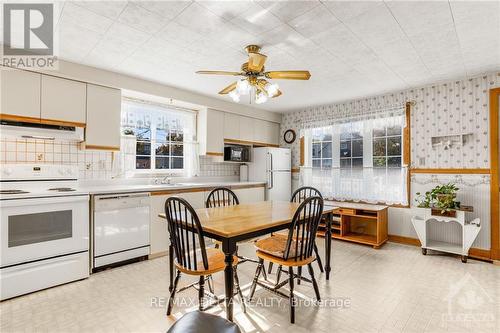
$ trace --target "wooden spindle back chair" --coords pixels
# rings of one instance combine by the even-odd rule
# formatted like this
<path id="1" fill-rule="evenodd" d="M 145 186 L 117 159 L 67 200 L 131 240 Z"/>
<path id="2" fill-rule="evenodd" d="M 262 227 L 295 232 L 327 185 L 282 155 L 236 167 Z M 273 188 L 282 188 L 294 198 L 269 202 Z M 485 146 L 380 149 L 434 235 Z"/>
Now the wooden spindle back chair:
<path id="1" fill-rule="evenodd" d="M 239 203 L 238 197 L 236 195 L 232 190 L 223 187 L 219 187 L 212 190 L 209 194 L 206 200 L 205 204 L 206 208 L 209 208 L 225 206 L 238 205 Z"/>

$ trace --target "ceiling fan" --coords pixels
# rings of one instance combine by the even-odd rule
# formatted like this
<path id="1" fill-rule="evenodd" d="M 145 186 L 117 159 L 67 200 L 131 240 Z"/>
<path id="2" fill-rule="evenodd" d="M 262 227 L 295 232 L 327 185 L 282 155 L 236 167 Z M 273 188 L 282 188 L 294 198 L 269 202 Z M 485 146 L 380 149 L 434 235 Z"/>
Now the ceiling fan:
<path id="1" fill-rule="evenodd" d="M 266 102 L 269 97 L 277 97 L 282 94 L 277 84 L 269 82 L 265 79 L 307 80 L 311 77 L 309 71 L 303 70 L 277 71 L 266 71 L 264 66 L 267 56 L 263 54 L 259 53 L 261 47 L 256 45 L 248 45 L 245 49 L 248 54 L 248 61 L 241 65 L 241 72 L 221 71 L 208 71 L 204 70 L 195 72 L 199 74 L 226 75 L 235 76 L 242 76 L 244 78 L 234 82 L 220 91 L 219 94 L 224 95 L 228 94 L 235 102 L 239 102 L 241 95 L 246 95 L 254 91 L 255 103 L 260 104 Z"/>

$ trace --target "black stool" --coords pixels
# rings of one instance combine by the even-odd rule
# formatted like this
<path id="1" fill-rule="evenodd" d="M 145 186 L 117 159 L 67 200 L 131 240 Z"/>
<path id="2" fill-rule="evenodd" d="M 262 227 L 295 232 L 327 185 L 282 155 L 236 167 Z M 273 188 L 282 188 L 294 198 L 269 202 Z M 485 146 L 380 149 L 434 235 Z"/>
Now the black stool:
<path id="1" fill-rule="evenodd" d="M 186 313 L 183 317 L 176 321 L 174 325 L 169 329 L 167 333 L 241 333 L 239 327 L 235 324 L 221 317 L 203 312 L 197 311 Z"/>

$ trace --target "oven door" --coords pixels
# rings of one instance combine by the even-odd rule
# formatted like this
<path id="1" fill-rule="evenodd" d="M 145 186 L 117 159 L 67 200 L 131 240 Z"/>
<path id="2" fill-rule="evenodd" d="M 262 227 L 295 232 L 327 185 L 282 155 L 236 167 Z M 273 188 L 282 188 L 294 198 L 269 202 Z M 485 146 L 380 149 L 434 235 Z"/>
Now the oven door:
<path id="1" fill-rule="evenodd" d="M 89 247 L 89 195 L 74 196 L 5 200 L 0 202 L 0 238 L 1 244 L 0 267 L 2 268 L 13 265 L 68 254 L 88 251 Z"/>

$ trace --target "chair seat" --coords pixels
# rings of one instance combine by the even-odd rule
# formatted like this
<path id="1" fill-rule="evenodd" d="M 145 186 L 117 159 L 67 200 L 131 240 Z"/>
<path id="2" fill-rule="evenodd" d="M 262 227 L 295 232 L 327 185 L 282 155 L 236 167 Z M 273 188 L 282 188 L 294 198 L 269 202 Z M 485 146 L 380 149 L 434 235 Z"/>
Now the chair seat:
<path id="1" fill-rule="evenodd" d="M 219 249 L 211 248 L 206 248 L 207 257 L 208 261 L 208 269 L 204 268 L 203 262 L 200 249 L 196 251 L 197 265 L 197 269 L 188 269 L 180 265 L 176 259 L 175 265 L 178 270 L 189 275 L 208 275 L 222 271 L 225 269 L 225 256 L 223 252 Z M 238 257 L 233 255 L 233 266 L 236 266 L 238 262 Z M 190 254 L 193 256 L 193 253 Z"/>
<path id="2" fill-rule="evenodd" d="M 195 311 L 186 314 L 174 323 L 174 324 L 166 333 L 201 333 L 199 332 L 208 333 L 241 333 L 239 327 L 235 324 L 221 317 L 203 312 Z"/>
<path id="3" fill-rule="evenodd" d="M 295 255 L 295 241 L 293 241 L 290 248 L 289 259 L 285 260 L 284 258 L 287 240 L 287 236 L 279 235 L 277 234 L 267 238 L 260 240 L 255 243 L 257 250 L 256 255 L 260 258 L 278 264 L 286 266 L 302 266 L 314 261 L 315 257 L 314 255 L 306 259 L 300 260 L 296 260 Z"/>

